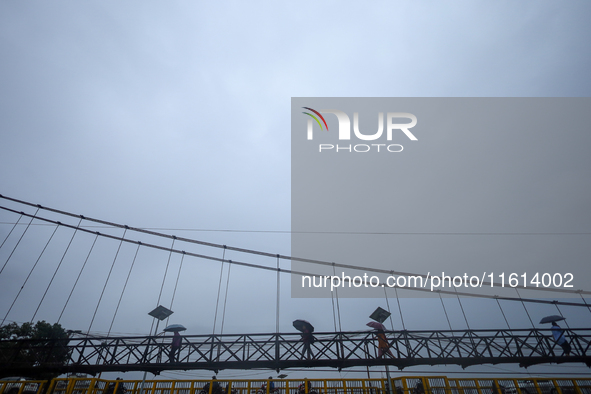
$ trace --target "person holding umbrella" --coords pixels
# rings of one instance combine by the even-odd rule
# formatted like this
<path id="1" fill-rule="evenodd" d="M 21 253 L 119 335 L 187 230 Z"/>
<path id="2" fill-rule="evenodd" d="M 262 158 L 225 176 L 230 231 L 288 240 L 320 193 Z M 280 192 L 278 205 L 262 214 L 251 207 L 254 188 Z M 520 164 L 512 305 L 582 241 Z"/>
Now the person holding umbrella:
<path id="1" fill-rule="evenodd" d="M 302 332 L 302 340 L 303 344 L 302 353 L 302 360 L 306 354 L 308 359 L 313 358 L 312 350 L 311 349 L 311 345 L 315 340 L 315 339 L 312 333 L 314 331 L 314 327 L 308 322 L 304 320 L 298 319 L 293 322 L 293 326 L 297 329 Z"/>
<path id="2" fill-rule="evenodd" d="M 565 336 L 564 331 L 557 323 L 557 321 L 564 320 L 566 319 L 563 316 L 554 315 L 548 316 L 543 318 L 540 322 L 541 324 L 548 323 L 552 323 L 551 331 L 554 339 L 557 344 L 562 347 L 563 351 L 563 355 L 568 356 L 570 355 L 571 349 L 570 343 L 568 341 Z"/>
<path id="3" fill-rule="evenodd" d="M 383 324 L 376 322 L 370 322 L 365 325 L 376 329 L 377 333 L 376 335 L 378 342 L 378 358 L 382 358 L 385 353 L 389 354 L 393 359 L 394 357 L 390 349 L 390 346 L 386 338 L 385 331 L 385 327 Z"/>
<path id="4" fill-rule="evenodd" d="M 564 332 L 562 328 L 554 321 L 551 328 L 554 339 L 555 340 L 557 344 L 561 346 L 563 350 L 563 355 L 568 356 L 569 356 L 571 351 L 571 347 L 568 341 L 566 340 Z"/>
<path id="5" fill-rule="evenodd" d="M 181 346 L 182 339 L 178 331 L 175 331 L 173 337 L 171 345 L 171 349 L 169 355 L 170 362 L 177 362 L 177 353 Z"/>
<path id="6" fill-rule="evenodd" d="M 173 337 L 169 354 L 169 361 L 172 363 L 177 361 L 177 354 L 181 346 L 182 338 L 178 331 L 183 331 L 187 329 L 179 324 L 173 324 L 166 327 L 163 331 L 168 332 L 174 332 Z"/>

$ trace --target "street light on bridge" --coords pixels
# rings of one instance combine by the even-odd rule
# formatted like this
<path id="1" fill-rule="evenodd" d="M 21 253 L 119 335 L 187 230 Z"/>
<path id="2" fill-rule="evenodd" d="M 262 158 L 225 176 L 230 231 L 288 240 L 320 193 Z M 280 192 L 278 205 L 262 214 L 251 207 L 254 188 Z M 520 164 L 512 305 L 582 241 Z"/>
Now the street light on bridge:
<path id="1" fill-rule="evenodd" d="M 157 334 L 160 321 L 164 320 L 174 313 L 174 312 L 167 308 L 161 305 L 160 305 L 148 313 L 148 314 L 156 319 L 157 319 L 156 327 L 152 336 L 154 336 Z M 144 371 L 144 373 L 140 388 L 140 394 L 144 394 L 144 386 L 147 374 L 147 371 Z M 149 341 L 146 349 L 146 353 L 148 352 L 149 348 Z"/>
<path id="2" fill-rule="evenodd" d="M 373 320 L 381 324 L 387 319 L 391 316 L 391 313 L 387 311 L 380 307 L 378 307 L 369 317 Z M 393 394 L 392 387 L 392 381 L 390 377 L 389 369 L 387 364 L 384 364 L 386 371 L 387 378 L 388 382 L 388 394 Z M 368 368 L 368 376 L 369 374 L 369 366 Z"/>
<path id="3" fill-rule="evenodd" d="M 369 317 L 373 320 L 378 321 L 376 322 L 383 323 L 389 316 L 390 318 L 391 313 L 387 311 L 380 307 L 378 307 Z"/>
<path id="4" fill-rule="evenodd" d="M 150 312 L 148 314 L 158 320 L 157 321 L 156 328 L 154 332 L 154 335 L 156 335 L 158 328 L 159 322 L 167 318 L 174 313 L 174 312 L 169 309 L 166 308 L 161 305 L 160 305 L 154 309 Z"/>

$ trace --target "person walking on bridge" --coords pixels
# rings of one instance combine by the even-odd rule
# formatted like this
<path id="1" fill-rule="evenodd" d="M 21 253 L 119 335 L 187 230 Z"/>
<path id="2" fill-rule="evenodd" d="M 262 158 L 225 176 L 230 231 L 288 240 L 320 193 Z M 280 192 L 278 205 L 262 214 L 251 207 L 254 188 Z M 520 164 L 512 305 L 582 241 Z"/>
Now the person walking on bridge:
<path id="1" fill-rule="evenodd" d="M 557 344 L 561 346 L 563 350 L 563 355 L 568 356 L 569 356 L 571 351 L 571 347 L 568 341 L 565 337 L 564 330 L 555 322 L 557 321 L 553 321 L 551 329 L 553 337 Z"/>
<path id="2" fill-rule="evenodd" d="M 171 347 L 169 355 L 169 359 L 171 363 L 176 362 L 178 362 L 177 357 L 178 359 L 177 354 L 181 346 L 182 339 L 181 336 L 178 331 L 175 331 L 174 334 L 171 345 Z"/>
<path id="3" fill-rule="evenodd" d="M 390 349 L 390 346 L 387 340 L 384 330 L 377 330 L 377 334 L 376 335 L 378 342 L 378 358 L 382 358 L 384 354 L 388 354 L 390 357 L 395 358 L 393 354 Z"/>
<path id="4" fill-rule="evenodd" d="M 385 326 L 381 323 L 373 321 L 366 324 L 366 325 L 375 329 L 376 331 L 376 336 L 378 344 L 378 358 L 382 358 L 384 354 L 388 354 L 390 357 L 395 358 L 390 349 L 390 345 L 387 340 L 385 332 Z"/>
<path id="5" fill-rule="evenodd" d="M 302 358 L 307 357 L 307 359 L 309 359 L 313 358 L 312 350 L 311 349 L 311 345 L 314 341 L 314 337 L 312 333 L 306 328 L 304 328 L 302 332 L 302 340 L 303 344 L 302 353 Z"/>
<path id="6" fill-rule="evenodd" d="M 314 332 L 314 328 L 311 323 L 305 320 L 299 319 L 293 321 L 293 326 L 298 330 L 302 332 L 301 339 L 303 343 L 302 352 L 302 359 L 306 358 L 309 359 L 313 358 L 311 347 L 312 343 L 314 343 L 315 339 L 312 333 Z"/>

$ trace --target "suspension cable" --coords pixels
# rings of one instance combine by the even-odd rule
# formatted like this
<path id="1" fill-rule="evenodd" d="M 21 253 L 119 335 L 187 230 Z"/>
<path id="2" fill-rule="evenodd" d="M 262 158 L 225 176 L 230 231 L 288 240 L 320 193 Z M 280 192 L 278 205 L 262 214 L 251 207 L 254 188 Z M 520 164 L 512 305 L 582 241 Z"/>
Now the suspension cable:
<path id="1" fill-rule="evenodd" d="M 455 291 L 440 290 L 441 294 L 456 295 L 478 298 L 495 298 L 489 295 L 465 292 L 458 292 L 456 288 Z M 497 296 L 497 298 L 508 301 L 517 301 L 533 303 L 550 304 L 554 304 L 554 301 L 549 301 L 541 299 L 535 299 L 508 297 L 501 297 Z M 258 269 L 276 271 L 276 268 L 233 260 L 233 264 Z M 223 262 L 224 260 L 217 257 L 194 253 L 189 252 L 185 252 L 187 255 L 208 260 Z M 111 239 L 135 244 L 140 241 L 131 240 L 103 233 L 99 233 L 99 235 Z M 313 276 L 314 274 L 307 272 L 283 269 L 281 273 L 287 273 L 305 276 Z M 36 219 L 55 224 L 59 224 L 65 227 L 76 229 L 75 226 L 47 219 L 40 217 Z M 143 242 L 142 245 L 148 247 L 169 252 L 170 248 Z M 558 301 L 560 305 L 583 307 L 587 307 L 586 304 Z M 431 290 L 417 287 L 415 288 L 402 288 L 405 290 L 431 293 Z M 591 294 L 591 291 L 576 290 L 575 293 L 580 294 Z M 89 233 L 96 234 L 96 232 L 82 228 L 77 230 Z M 173 249 L 172 253 L 181 253 L 184 251 Z M 399 273 L 395 271 L 387 271 L 391 274 Z M 384 286 L 389 286 L 388 284 L 380 283 Z M 335 263 L 335 267 L 340 265 Z M 6 209 L 1 206 L 0 209 Z M 540 291 L 545 289 L 536 289 Z M 24 214 L 28 216 L 32 215 Z"/>
<path id="2" fill-rule="evenodd" d="M 555 304 L 555 306 L 558 311 L 561 317 L 562 316 L 564 319 L 564 316 L 560 309 L 559 308 L 557 304 Z M 570 330 L 570 327 L 567 321 L 565 319 L 564 321 L 568 329 L 569 328 Z"/>
<path id="3" fill-rule="evenodd" d="M 89 334 L 94 321 L 98 310 L 101 303 L 102 299 L 103 296 L 111 275 L 114 266 L 118 256 L 123 240 L 121 240 L 118 247 L 117 251 L 115 255 L 112 263 L 107 277 L 100 296 L 92 318 L 88 329 L 87 334 Z M 124 231 L 122 239 L 124 239 L 127 229 L 127 227 Z"/>
<path id="4" fill-rule="evenodd" d="M 519 299 L 520 299 L 525 311 L 532 326 L 535 330 L 535 326 L 527 309 L 525 305 L 525 304 L 521 298 L 520 294 L 517 288 L 515 288 L 516 293 L 517 292 Z"/>
<path id="5" fill-rule="evenodd" d="M 280 259 L 279 260 L 280 255 L 277 255 L 277 284 L 276 289 L 277 289 L 276 310 L 276 333 L 279 333 L 279 324 L 280 318 L 279 320 L 280 312 L 280 276 L 281 270 L 279 265 Z"/>
<path id="6" fill-rule="evenodd" d="M 99 235 L 99 233 L 97 232 L 94 240 L 88 253 L 81 269 L 72 288 L 68 297 L 60 314 L 58 318 L 57 323 L 59 323 L 64 312 L 75 289 L 84 269 L 93 250 Z"/>
<path id="7" fill-rule="evenodd" d="M 173 241 L 171 246 L 169 249 L 169 255 L 167 260 L 167 264 L 165 270 L 161 287 L 156 305 L 157 307 L 160 306 L 160 302 L 167 275 L 168 270 L 171 258 L 174 248 L 174 244 L 177 238 L 176 236 L 172 236 Z M 152 319 L 152 323 L 150 331 L 151 333 L 154 326 L 154 323 L 156 319 Z M 157 332 L 153 334 L 157 335 Z"/>
<path id="8" fill-rule="evenodd" d="M 495 299 L 497 303 L 505 321 L 509 329 L 511 330 L 511 328 L 506 317 L 504 312 L 500 304 L 498 297 L 495 298 Z"/>
<path id="9" fill-rule="evenodd" d="M 471 330 L 471 328 L 467 319 L 462 303 L 460 299 L 459 294 L 457 294 L 457 289 L 454 287 L 461 310 L 467 326 L 468 330 Z M 473 337 L 471 332 L 469 332 L 469 338 L 473 348 L 476 352 L 476 345 Z"/>
<path id="10" fill-rule="evenodd" d="M 220 294 L 222 282 L 223 268 L 224 263 L 225 259 L 225 255 L 226 249 L 224 244 L 224 246 L 222 260 L 221 259 L 220 277 L 218 287 L 217 297 L 214 318 L 213 331 L 213 335 L 215 335 L 215 330 L 217 319 L 218 310 Z"/>
<path id="11" fill-rule="evenodd" d="M 226 305 L 228 297 L 229 283 L 232 265 L 232 260 L 228 260 L 228 270 L 226 286 L 224 300 L 222 315 L 222 321 L 220 330 L 220 334 L 223 334 L 223 330 L 224 326 L 225 318 Z"/>
<path id="12" fill-rule="evenodd" d="M 388 271 L 366 267 L 356 267 L 344 264 L 330 263 L 315 260 L 301 259 L 293 257 L 280 256 L 280 258 L 306 262 L 314 264 L 332 265 L 343 268 L 367 269 L 369 271 L 381 273 L 384 272 L 393 275 L 395 274 L 404 276 L 408 276 L 412 275 L 421 277 L 425 277 L 428 275 L 420 274 L 414 274 L 396 271 Z M 495 298 L 489 295 L 465 292 L 458 292 L 456 288 L 455 292 L 443 290 L 441 290 L 441 294 L 457 295 L 479 298 Z M 504 297 L 497 298 L 509 301 L 516 301 L 547 304 L 552 304 L 555 302 L 539 299 Z M 564 293 L 587 294 L 591 294 L 591 291 L 544 288 L 539 288 L 538 291 L 547 291 Z M 233 264 L 254 268 L 266 270 L 276 271 L 276 268 L 233 260 Z M 187 255 L 203 259 L 222 262 L 221 258 L 201 254 L 186 252 Z M 76 229 L 75 226 L 40 217 L 36 217 L 36 219 L 50 223 L 59 224 L 65 227 Z M 281 273 L 288 273 L 300 275 L 311 276 L 316 275 L 306 272 L 284 269 Z M 161 250 L 170 251 L 170 248 L 148 243 L 143 243 L 144 246 Z M 587 307 L 586 304 L 559 301 L 560 305 Z M 430 289 L 417 288 L 404 288 L 405 290 L 416 291 L 431 293 Z M 109 234 L 99 233 L 103 237 L 121 241 L 121 237 L 114 236 Z M 78 228 L 79 231 L 96 234 L 96 232 L 83 228 Z M 1 209 L 17 213 L 19 212 L 0 206 Z M 124 242 L 133 243 L 137 243 L 138 241 L 123 239 Z M 182 253 L 182 250 L 171 250 L 175 253 Z M 23 215 L 30 217 L 33 215 L 23 213 Z M 385 282 L 380 285 L 389 286 Z M 184 238 L 175 238 L 182 241 Z M 488 282 L 482 282 L 484 285 Z M 270 256 L 276 257 L 275 254 Z M 86 220 L 87 218 L 80 216 Z"/>
<path id="13" fill-rule="evenodd" d="M 11 305 L 6 314 L 4 318 L 0 324 L 0 326 L 3 326 L 5 321 L 24 288 L 30 277 L 44 253 L 46 249 L 53 237 L 57 230 L 59 226 L 59 225 L 55 227 L 55 228 L 49 239 L 40 254 L 35 263 L 31 269 L 14 300 Z"/>
<path id="14" fill-rule="evenodd" d="M 396 295 L 396 297 L 398 305 L 400 315 L 402 324 L 404 330 L 406 330 L 406 326 L 405 325 L 400 302 L 396 287 L 394 287 Z"/>
<path id="15" fill-rule="evenodd" d="M 164 275 L 159 294 L 157 304 L 157 306 L 160 305 L 160 302 L 164 287 L 171 258 L 174 246 L 174 244 L 177 238 L 173 236 L 173 241 L 170 250 Z"/>
<path id="16" fill-rule="evenodd" d="M 334 292 L 330 291 L 331 296 L 332 308 L 333 316 L 334 328 L 335 332 L 339 331 L 337 329 L 336 312 L 336 308 L 334 300 Z"/>
<path id="17" fill-rule="evenodd" d="M 496 298 L 503 300 L 545 304 L 553 304 L 556 302 L 542 299 L 535 299 L 519 297 L 503 297 L 497 296 Z M 455 292 L 444 290 L 440 290 L 441 294 L 456 295 L 477 298 L 495 298 L 495 297 L 484 294 L 464 292 L 459 292 L 455 288 Z M 97 234 L 97 232 L 83 228 L 40 217 L 35 219 L 58 225 L 93 234 Z M 276 271 L 276 268 L 267 266 L 233 260 L 233 264 L 258 269 Z M 140 241 L 131 240 L 108 234 L 98 233 L 100 236 L 111 239 L 136 244 Z M 215 261 L 222 262 L 223 260 L 217 257 L 188 252 L 184 252 L 190 256 Z M 577 290 L 568 290 L 564 291 L 557 289 L 535 289 L 539 290 L 583 294 L 591 294 L 591 291 Z M 292 274 L 304 276 L 315 276 L 312 273 L 286 269 L 282 269 L 282 273 Z M 559 305 L 582 307 L 590 308 L 588 304 L 563 301 L 558 301 Z M 151 248 L 169 252 L 171 248 L 148 243 L 142 243 L 142 245 Z M 404 288 L 404 290 L 432 293 L 430 289 L 417 288 Z M 394 271 L 386 271 L 390 274 L 407 275 L 407 273 Z M 17 213 L 19 212 L 0 206 L 1 209 Z M 182 253 L 182 250 L 172 250 L 173 253 Z M 346 267 L 346 265 L 335 263 L 335 266 Z M 24 216 L 32 217 L 32 215 L 23 213 Z M 386 283 L 380 283 L 384 286 L 390 286 Z M 381 270 L 373 270 L 377 272 L 381 272 Z M 279 258 L 286 258 L 282 256 Z M 291 260 L 298 260 L 294 258 Z M 82 218 L 86 219 L 83 215 Z"/>
<path id="18" fill-rule="evenodd" d="M 171 301 L 170 308 L 168 309 L 172 310 L 178 284 L 182 268 L 185 255 L 185 252 L 183 251 L 176 280 Z M 167 327 L 168 325 L 168 324 L 170 316 L 167 319 Z"/>
<path id="19" fill-rule="evenodd" d="M 587 303 L 585 299 L 582 295 L 580 291 L 579 293 L 579 297 L 580 296 L 584 303 L 587 307 L 590 312 L 591 312 L 591 308 Z"/>
<path id="20" fill-rule="evenodd" d="M 26 205 L 31 206 L 72 217 L 83 217 L 86 221 L 91 221 L 112 227 L 127 228 L 133 231 L 160 237 L 177 239 L 183 242 L 192 243 L 217 248 L 226 248 L 233 251 L 258 255 L 275 258 L 276 254 L 248 249 L 234 247 L 206 242 L 188 238 L 179 237 L 135 227 L 131 227 L 115 223 L 74 214 L 69 212 L 46 207 L 5 196 L 0 194 L 0 198 Z M 346 268 L 356 270 L 364 270 L 370 272 L 395 274 L 405 276 L 415 276 L 427 278 L 429 274 L 419 274 L 381 269 L 373 267 L 367 267 L 302 258 L 280 255 L 280 258 L 289 260 L 328 266 L 333 265 L 342 268 Z M 538 291 L 544 291 L 564 293 L 576 293 L 580 290 L 573 290 L 549 288 L 537 288 Z M 483 281 L 482 286 L 492 285 L 494 283 Z M 17 211 L 4 207 L 0 207 L 2 209 L 17 213 Z M 591 291 L 583 291 L 584 294 L 591 294 Z M 516 287 L 527 289 L 527 287 L 521 286 Z"/>
<path id="21" fill-rule="evenodd" d="M 384 285 L 383 290 L 384 288 L 384 293 L 387 307 L 390 314 L 391 317 L 391 315 L 391 311 L 389 303 L 389 300 L 387 294 L 386 288 Z M 390 319 L 391 324 L 392 328 L 392 331 L 394 331 L 393 319 L 391 318 Z"/>
<path id="22" fill-rule="evenodd" d="M 340 310 L 338 292 L 338 288 L 339 287 L 335 288 L 335 294 L 336 300 L 337 312 L 339 327 L 339 332 L 341 332 L 342 331 L 341 320 Z M 336 276 L 335 263 L 333 263 L 333 275 Z"/>
<path id="23" fill-rule="evenodd" d="M 114 313 L 109 329 L 107 335 L 108 337 L 110 334 L 116 317 L 125 291 L 132 271 L 142 242 L 138 242 L 138 245 L 128 273 L 121 293 Z"/>
<path id="24" fill-rule="evenodd" d="M 81 218 L 71 238 L 59 262 L 47 287 L 31 320 L 31 324 L 33 322 L 44 300 L 59 269 L 71 245 L 73 240 L 82 221 L 82 218 Z"/>
<path id="25" fill-rule="evenodd" d="M 34 319 L 53 281 L 61 265 L 76 234 L 76 230 L 83 230 L 79 228 L 81 223 L 84 217 L 80 215 L 80 220 L 70 241 L 58 266 L 42 299 L 34 314 L 33 319 Z M 277 330 L 279 326 L 279 302 L 280 290 L 279 292 L 280 284 L 280 274 L 282 270 L 279 267 L 279 259 L 284 257 L 277 254 L 276 256 L 277 260 L 277 265 L 276 269 L 277 275 L 277 303 L 276 307 L 277 311 Z M 40 206 L 39 206 L 27 226 L 9 257 L 8 259 L 0 271 L 0 274 L 6 266 L 12 255 L 23 238 L 29 227 L 36 218 L 38 211 Z M 173 238 L 172 246 L 169 250 L 168 264 L 167 264 L 162 286 L 160 290 L 159 299 L 160 300 L 162 294 L 165 281 L 172 253 L 174 252 L 177 253 L 174 249 L 175 240 L 177 239 L 174 235 Z M 226 305 L 228 293 L 231 265 L 232 261 L 230 259 L 230 265 L 229 265 L 225 296 L 223 312 L 222 321 L 222 333 L 223 331 L 224 324 Z M 530 300 L 522 298 L 519 292 L 516 287 L 517 294 L 525 310 L 532 325 L 535 328 L 534 324 L 528 311 L 525 305 L 524 301 L 530 301 Z M 463 306 L 461 302 L 459 294 L 463 294 L 465 293 L 460 293 L 455 289 L 454 289 L 468 328 L 470 328 Z M 179 267 L 179 271 L 176 282 L 175 286 L 175 290 L 173 294 L 172 302 L 174 301 L 175 294 L 179 279 L 183 261 L 185 253 L 186 252 L 182 251 L 183 255 L 181 259 L 181 266 Z M 223 264 L 225 256 L 225 244 L 224 246 L 224 258 L 222 258 L 222 264 L 220 276 L 220 285 L 218 289 L 218 303 L 219 301 L 220 294 L 221 288 L 221 284 L 223 273 Z M 339 329 L 341 329 L 341 322 L 340 309 L 338 297 L 338 289 L 336 289 L 338 320 L 339 318 Z M 503 310 L 500 305 L 499 298 L 495 296 L 494 297 L 509 328 L 510 328 L 509 324 Z M 103 287 L 103 293 L 104 293 L 108 281 L 114 266 L 117 256 L 116 255 L 110 270 L 107 278 L 107 282 L 105 283 L 105 287 Z M 441 292 L 438 292 L 447 319 L 451 330 L 451 326 L 444 303 L 441 296 Z M 564 304 L 557 301 L 547 302 L 545 303 L 553 303 L 556 307 L 561 316 L 563 315 L 559 308 L 557 304 Z M 119 248 L 122 246 L 122 242 L 131 242 L 123 239 L 128 228 L 127 225 L 123 236 L 120 240 Z M 584 303 L 587 308 L 591 311 L 591 309 L 582 295 L 581 292 L 577 291 Z M 29 277 L 32 273 L 32 270 L 27 277 L 17 296 L 17 299 L 23 289 L 25 284 L 26 284 Z M 400 306 L 400 300 L 399 300 L 396 288 L 395 289 L 400 313 L 402 319 L 402 312 Z M 19 221 L 17 221 L 11 230 L 11 233 L 20 221 L 22 217 L 23 213 L 21 213 L 21 217 L 19 217 Z M 33 268 L 34 269 L 45 250 L 47 243 L 38 259 Z M 333 267 L 333 273 L 337 274 L 335 271 L 335 266 L 343 266 L 339 264 L 332 263 Z M 386 297 L 386 301 L 389 309 L 389 303 L 385 286 L 384 291 Z M 54 228 L 54 232 L 51 237 L 54 235 L 61 223 L 57 221 L 58 227 Z M 114 316 L 109 329 L 109 334 L 114 320 L 115 320 L 115 316 Z M 217 318 L 218 306 L 216 303 L 216 314 L 215 318 Z M 5 239 L 2 245 L 4 244 L 10 235 L 10 232 Z M 97 304 L 97 310 L 95 310 L 95 316 L 93 316 L 93 322 L 96 315 L 98 308 Z M 64 311 L 66 306 L 64 306 L 64 310 L 62 310 L 62 314 L 60 314 L 60 320 Z M 97 240 L 99 234 L 97 231 L 95 241 Z M 214 318 L 214 335 L 215 333 L 215 326 L 216 322 Z M 10 310 L 16 301 L 16 298 L 9 310 L 10 313 Z M 334 298 L 333 300 L 333 316 L 334 314 Z M 99 299 L 99 305 L 103 295 L 102 293 L 101 295 L 101 299 Z M 578 304 L 574 304 L 577 306 L 582 306 L 584 305 Z M 128 279 L 131 272 L 131 268 L 128 275 Z M 335 319 L 335 330 L 336 328 L 336 317 Z M 92 251 L 92 247 L 89 253 L 89 256 Z M 69 296 L 71 296 L 74 289 L 73 289 Z M 117 309 L 120 308 L 118 303 Z M 120 252 L 118 248 L 117 254 Z M 81 271 L 78 277 L 79 278 L 82 271 Z M 118 314 L 116 309 L 115 314 Z M 8 312 L 7 314 L 4 319 L 8 316 Z M 402 321 L 403 325 L 404 327 L 404 321 Z M 139 249 L 139 243 L 138 245 L 138 251 Z M 136 251 L 136 257 L 137 255 L 137 249 Z M 132 269 L 134 264 L 132 263 Z M 127 284 L 126 280 L 125 287 Z M 125 290 L 124 286 L 123 293 Z M 121 301 L 120 297 L 119 304 Z M 50 239 L 48 243 L 52 240 Z M 94 242 L 92 246 L 94 247 Z M 70 298 L 68 296 L 68 301 Z M 170 307 L 172 308 L 172 303 Z M 91 321 L 91 326 L 93 324 Z M 123 296 L 122 292 L 121 297 Z M 134 261 L 135 263 L 135 256 Z M 88 261 L 88 255 L 87 258 Z M 90 326 L 89 329 L 90 332 Z"/>
<path id="26" fill-rule="evenodd" d="M 10 236 L 11 235 L 13 231 L 19 223 L 22 217 L 23 217 L 23 213 L 21 211 L 21 213 L 18 220 L 14 224 L 7 236 L 6 236 L 4 240 L 0 246 L 0 250 L 4 245 L 4 244 Z"/>
<path id="27" fill-rule="evenodd" d="M 450 330 L 453 330 L 452 326 L 449 319 L 447 311 L 442 298 L 440 291 L 436 291 L 438 292 L 441 303 L 446 317 Z"/>
<path id="28" fill-rule="evenodd" d="M 31 218 L 25 229 L 21 235 L 18 241 L 11 252 L 3 266 L 0 270 L 1 275 L 3 271 L 7 265 L 17 248 L 36 216 L 39 210 L 39 208 L 38 207 L 35 213 Z M 23 214 L 25 213 L 20 213 Z"/>
<path id="29" fill-rule="evenodd" d="M 462 313 L 464 318 L 467 325 L 468 330 L 472 330 L 471 329 L 468 322 L 463 306 L 460 299 L 459 294 L 458 295 L 456 290 L 456 292 L 457 297 Z M 455 287 L 454 288 L 455 290 Z"/>

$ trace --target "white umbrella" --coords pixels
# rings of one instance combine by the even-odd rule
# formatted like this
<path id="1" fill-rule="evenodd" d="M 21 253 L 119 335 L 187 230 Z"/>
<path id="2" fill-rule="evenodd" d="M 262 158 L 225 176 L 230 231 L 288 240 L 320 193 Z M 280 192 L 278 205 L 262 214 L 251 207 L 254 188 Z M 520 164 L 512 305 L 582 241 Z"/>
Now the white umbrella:
<path id="1" fill-rule="evenodd" d="M 550 323 L 558 321 L 565 320 L 565 318 L 561 316 L 555 315 L 550 315 L 552 316 L 547 316 L 541 319 L 540 324 Z"/>
<path id="2" fill-rule="evenodd" d="M 186 329 L 183 325 L 179 324 L 172 324 L 168 326 L 162 331 L 167 332 L 174 332 L 185 331 Z"/>

